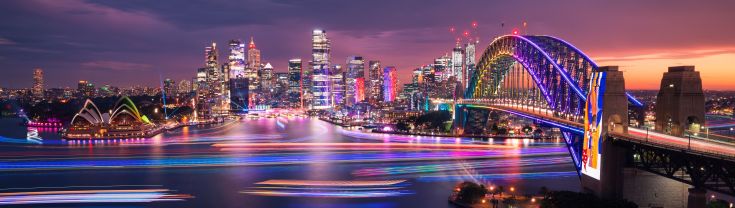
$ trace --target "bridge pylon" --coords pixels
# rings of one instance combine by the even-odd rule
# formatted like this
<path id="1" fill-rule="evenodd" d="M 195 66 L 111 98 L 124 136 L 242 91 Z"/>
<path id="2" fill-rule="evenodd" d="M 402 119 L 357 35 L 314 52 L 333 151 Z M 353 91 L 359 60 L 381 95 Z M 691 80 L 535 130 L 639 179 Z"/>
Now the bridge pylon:
<path id="1" fill-rule="evenodd" d="M 611 199 L 623 197 L 623 169 L 625 165 L 626 149 L 612 144 L 612 139 L 607 135 L 613 133 L 626 134 L 628 125 L 628 102 L 625 91 L 625 82 L 622 71 L 619 71 L 617 66 L 604 66 L 596 68 L 591 75 L 590 85 L 585 107 L 583 144 L 582 151 L 581 183 L 584 190 L 591 192 L 603 198 Z"/>
<path id="2" fill-rule="evenodd" d="M 702 81 L 699 72 L 695 70 L 694 66 L 676 66 L 668 68 L 668 72 L 665 72 L 662 78 L 655 108 L 656 113 L 655 130 L 661 132 L 675 136 L 686 136 L 686 132 L 693 133 L 697 133 L 704 126 L 705 118 L 705 102 L 702 87 Z"/>

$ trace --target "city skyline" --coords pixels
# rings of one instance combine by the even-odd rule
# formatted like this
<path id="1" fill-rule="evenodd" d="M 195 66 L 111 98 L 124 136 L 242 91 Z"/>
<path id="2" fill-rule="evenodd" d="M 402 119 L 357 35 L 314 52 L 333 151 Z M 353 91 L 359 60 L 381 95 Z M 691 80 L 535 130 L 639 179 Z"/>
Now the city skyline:
<path id="1" fill-rule="evenodd" d="M 515 27 L 530 34 L 545 34 L 564 37 L 589 55 L 601 65 L 619 65 L 626 74 L 630 89 L 657 89 L 662 72 L 670 65 L 694 65 L 702 72 L 704 89 L 723 90 L 735 87 L 727 78 L 735 75 L 731 67 L 735 62 L 735 45 L 727 39 L 735 33 L 735 29 L 726 26 L 733 15 L 727 9 L 732 2 L 669 2 L 662 10 L 657 3 L 622 2 L 610 6 L 605 3 L 567 2 L 558 4 L 529 6 L 522 2 L 499 5 L 491 2 L 478 2 L 476 7 L 440 2 L 415 3 L 399 2 L 344 3 L 340 2 L 260 2 L 201 4 L 202 8 L 169 10 L 165 5 L 171 2 L 134 2 L 66 1 L 62 3 L 50 1 L 3 2 L 2 13 L 23 20 L 3 22 L 0 26 L 8 29 L 0 32 L 0 64 L 5 75 L 0 87 L 15 88 L 29 88 L 30 75 L 35 67 L 44 69 L 46 87 L 73 87 L 80 79 L 101 85 L 130 86 L 136 85 L 157 86 L 161 77 L 177 80 L 188 79 L 194 75 L 191 71 L 201 67 L 201 48 L 214 41 L 224 46 L 232 39 L 248 40 L 254 36 L 262 52 L 263 62 L 271 62 L 277 72 L 285 72 L 289 58 L 309 59 L 310 35 L 314 28 L 329 31 L 335 64 L 345 65 L 341 61 L 352 55 L 362 56 L 366 60 L 379 60 L 385 65 L 397 66 L 400 83 L 409 83 L 412 70 L 452 50 L 454 39 L 448 28 L 455 27 L 460 32 L 470 28 L 470 22 L 477 21 L 480 39 L 478 57 L 494 35 L 510 33 Z M 342 8 L 374 8 L 384 14 L 376 17 L 347 9 L 309 14 L 296 8 L 313 8 L 320 12 Z M 408 8 L 428 12 L 443 8 L 446 14 L 412 16 L 401 12 Z M 232 14 L 244 5 L 254 5 L 245 11 L 266 16 L 262 18 Z M 562 14 L 549 17 L 538 11 L 552 9 Z M 266 15 L 270 12 L 295 13 L 291 15 Z M 212 18 L 193 19 L 189 17 L 208 16 Z M 524 21 L 528 22 L 527 30 L 521 29 Z M 28 24 L 40 25 L 34 28 L 22 27 Z M 227 53 L 222 46 L 219 53 Z M 564 8 L 573 3 L 575 8 Z M 29 77 L 22 79 L 10 79 L 14 77 Z M 72 25 L 62 27 L 52 25 Z"/>

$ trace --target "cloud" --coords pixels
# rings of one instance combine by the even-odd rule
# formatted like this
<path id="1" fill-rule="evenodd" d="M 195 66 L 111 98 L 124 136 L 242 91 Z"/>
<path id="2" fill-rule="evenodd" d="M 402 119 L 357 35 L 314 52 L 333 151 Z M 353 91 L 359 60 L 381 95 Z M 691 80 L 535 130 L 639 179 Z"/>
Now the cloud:
<path id="1" fill-rule="evenodd" d="M 123 71 L 145 71 L 149 70 L 153 67 L 149 64 L 135 63 L 128 62 L 110 61 L 90 61 L 92 62 L 87 62 L 80 64 L 84 69 L 95 70 Z"/>
<path id="2" fill-rule="evenodd" d="M 639 54 L 620 56 L 614 56 L 598 57 L 593 60 L 601 62 L 626 61 L 653 60 L 658 59 L 683 59 L 696 58 L 714 55 L 727 54 L 731 54 L 735 53 L 735 48 L 720 48 L 718 49 L 698 49 L 700 50 L 690 49 L 680 50 L 655 53 Z"/>
<path id="3" fill-rule="evenodd" d="M 17 43 L 13 41 L 6 38 L 0 37 L 0 45 L 12 45 L 17 44 Z"/>

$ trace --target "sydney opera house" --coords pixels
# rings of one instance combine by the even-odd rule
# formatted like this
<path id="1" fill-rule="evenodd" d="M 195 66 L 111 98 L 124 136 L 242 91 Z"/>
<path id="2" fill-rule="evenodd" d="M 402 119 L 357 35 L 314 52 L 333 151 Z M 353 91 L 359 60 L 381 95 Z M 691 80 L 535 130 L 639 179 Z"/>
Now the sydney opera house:
<path id="1" fill-rule="evenodd" d="M 69 127 L 63 136 L 66 139 L 106 139 L 137 138 L 148 137 L 153 136 L 161 132 L 162 128 L 151 122 L 145 115 L 141 115 L 134 103 L 127 97 L 122 97 L 108 112 L 102 113 L 96 105 L 91 100 L 87 100 L 82 108 L 72 119 Z"/>

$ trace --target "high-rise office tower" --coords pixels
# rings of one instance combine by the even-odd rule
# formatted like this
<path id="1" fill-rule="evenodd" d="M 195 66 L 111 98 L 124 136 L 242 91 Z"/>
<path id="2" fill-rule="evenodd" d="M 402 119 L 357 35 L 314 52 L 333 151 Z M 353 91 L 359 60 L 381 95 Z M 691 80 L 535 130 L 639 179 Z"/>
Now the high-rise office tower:
<path id="1" fill-rule="evenodd" d="M 331 96 L 330 100 L 332 108 L 339 107 L 343 107 L 345 100 L 345 81 L 344 83 L 345 72 L 340 65 L 335 65 L 330 71 L 330 96 Z"/>
<path id="2" fill-rule="evenodd" d="M 168 78 L 163 81 L 163 92 L 165 97 L 168 98 L 175 98 L 178 93 L 178 86 L 176 86 L 175 81 L 169 78 Z"/>
<path id="3" fill-rule="evenodd" d="M 229 74 L 229 78 L 243 77 L 245 72 L 246 65 L 245 58 L 244 43 L 239 40 L 230 40 L 229 45 L 230 53 L 228 58 Z"/>
<path id="4" fill-rule="evenodd" d="M 78 83 L 78 85 L 77 90 L 80 97 L 86 97 L 88 98 L 95 97 L 96 91 L 94 84 L 85 80 L 80 80 Z"/>
<path id="5" fill-rule="evenodd" d="M 463 65 L 464 61 L 463 56 L 463 50 L 460 44 L 458 42 L 455 48 L 453 48 L 452 53 L 450 65 L 450 70 L 453 77 L 454 75 L 456 79 L 460 81 L 464 80 L 465 75 L 466 76 L 463 72 Z"/>
<path id="6" fill-rule="evenodd" d="M 254 40 L 252 36 L 248 45 L 248 60 L 247 58 L 248 67 L 250 67 L 254 69 L 258 69 L 260 67 L 261 61 L 261 54 L 259 49 L 257 49 L 256 45 L 254 42 Z"/>
<path id="7" fill-rule="evenodd" d="M 263 92 L 270 92 L 274 87 L 274 71 L 273 67 L 270 63 L 266 63 L 266 64 L 263 68 L 260 75 L 261 81 L 260 79 L 261 84 L 261 88 Z"/>
<path id="8" fill-rule="evenodd" d="M 379 61 L 369 61 L 369 68 L 368 95 L 368 99 L 369 103 L 373 105 L 377 105 L 383 102 L 383 69 Z"/>
<path id="9" fill-rule="evenodd" d="M 230 108 L 231 112 L 238 113 L 246 113 L 249 108 L 249 82 L 248 84 L 249 79 L 244 77 L 236 77 L 230 79 L 229 83 L 230 99 Z"/>
<path id="10" fill-rule="evenodd" d="M 447 81 L 452 75 L 451 68 L 450 63 L 451 65 L 451 57 L 445 54 L 444 56 L 435 59 L 433 64 L 435 75 L 439 77 L 437 77 L 437 82 Z"/>
<path id="11" fill-rule="evenodd" d="M 260 83 L 259 73 L 262 67 L 261 64 L 261 54 L 259 48 L 258 50 L 255 44 L 252 36 L 248 45 L 248 52 L 247 67 L 244 72 L 245 77 L 249 78 L 249 85 L 250 93 L 259 88 Z"/>
<path id="12" fill-rule="evenodd" d="M 312 100 L 311 109 L 327 109 L 332 106 L 331 99 L 330 78 L 329 68 L 330 70 L 330 43 L 325 30 L 314 30 L 312 36 L 312 59 L 311 63 L 312 69 L 312 92 L 313 96 Z"/>
<path id="13" fill-rule="evenodd" d="M 385 103 L 389 103 L 395 101 L 397 94 L 398 81 L 397 76 L 397 72 L 396 68 L 392 66 L 389 66 L 384 68 L 383 73 L 383 90 L 384 96 L 383 94 L 384 101 Z"/>
<path id="14" fill-rule="evenodd" d="M 36 101 L 40 101 L 44 99 L 44 85 L 43 70 L 40 68 L 35 68 L 33 74 L 33 81 L 34 81 L 32 89 L 33 100 Z"/>
<path id="15" fill-rule="evenodd" d="M 466 87 L 473 75 L 475 70 L 476 70 L 476 56 L 475 58 L 476 50 L 476 42 L 472 41 L 471 41 L 464 45 L 465 47 L 464 53 L 465 57 L 464 65 L 465 67 L 465 76 L 464 80 L 465 86 Z"/>
<path id="16" fill-rule="evenodd" d="M 347 58 L 347 70 L 345 74 L 345 83 L 346 87 L 345 98 L 345 105 L 351 107 L 356 103 L 361 102 L 365 99 L 364 72 L 364 66 L 365 62 L 361 56 L 352 56 Z"/>
<path id="17" fill-rule="evenodd" d="M 301 108 L 302 106 L 302 73 L 303 67 L 301 59 L 297 58 L 289 59 L 288 70 L 288 85 L 289 87 L 288 92 L 288 96 L 289 106 L 292 108 Z"/>

